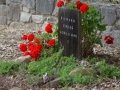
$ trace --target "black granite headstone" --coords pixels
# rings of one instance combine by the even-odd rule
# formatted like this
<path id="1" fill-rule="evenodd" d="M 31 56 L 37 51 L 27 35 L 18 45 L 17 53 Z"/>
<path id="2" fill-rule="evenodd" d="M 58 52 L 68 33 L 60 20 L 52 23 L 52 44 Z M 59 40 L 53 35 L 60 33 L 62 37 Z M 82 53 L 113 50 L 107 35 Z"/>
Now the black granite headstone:
<path id="1" fill-rule="evenodd" d="M 63 55 L 66 56 L 68 56 L 72 55 L 79 59 L 81 55 L 81 46 L 82 48 L 81 43 L 81 35 L 82 33 L 81 30 L 82 32 L 81 27 L 81 15 L 80 11 L 71 9 L 64 8 L 60 8 L 59 11 L 59 15 L 58 22 L 59 20 L 58 25 L 58 43 L 60 48 L 62 44 L 63 48 L 64 47 Z"/>

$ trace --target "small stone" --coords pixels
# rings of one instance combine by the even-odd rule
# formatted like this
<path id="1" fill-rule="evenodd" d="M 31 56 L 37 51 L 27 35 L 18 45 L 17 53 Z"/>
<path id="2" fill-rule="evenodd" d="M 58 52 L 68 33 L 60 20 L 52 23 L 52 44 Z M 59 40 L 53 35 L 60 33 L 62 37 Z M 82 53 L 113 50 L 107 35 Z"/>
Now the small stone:
<path id="1" fill-rule="evenodd" d="M 44 17 L 42 16 L 44 15 L 32 15 L 32 21 L 36 23 L 40 23 L 39 24 L 43 23 L 46 18 Z"/>
<path id="2" fill-rule="evenodd" d="M 4 56 L 5 55 L 0 55 L 0 58 L 3 58 Z"/>
<path id="3" fill-rule="evenodd" d="M 16 87 L 14 87 L 10 89 L 8 90 L 21 90 L 23 89 Z"/>
<path id="4" fill-rule="evenodd" d="M 40 87 L 43 88 L 47 88 L 45 87 L 53 88 L 57 88 L 60 84 L 60 82 L 61 78 L 57 78 L 49 82 L 42 86 Z"/>
<path id="5" fill-rule="evenodd" d="M 26 23 L 24 22 L 29 22 L 32 15 L 32 14 L 24 12 L 21 12 L 20 21 Z"/>
<path id="6" fill-rule="evenodd" d="M 91 68 L 77 68 L 73 70 L 69 73 L 69 77 L 70 76 L 80 73 L 85 75 L 89 75 L 94 74 L 97 72 Z"/>
<path id="7" fill-rule="evenodd" d="M 46 72 L 44 76 L 43 74 L 43 79 L 44 83 L 48 82 L 49 81 L 49 77 L 47 73 Z"/>
<path id="8" fill-rule="evenodd" d="M 80 66 L 82 66 L 89 67 L 90 65 L 90 63 L 84 60 L 80 61 Z"/>
<path id="9" fill-rule="evenodd" d="M 23 56 L 19 57 L 12 61 L 15 61 L 17 63 L 24 63 L 22 62 L 27 63 L 29 63 L 31 59 L 31 56 L 27 55 L 28 56 Z"/>
<path id="10" fill-rule="evenodd" d="M 56 17 L 48 17 L 47 19 L 48 23 L 56 24 L 58 21 Z"/>

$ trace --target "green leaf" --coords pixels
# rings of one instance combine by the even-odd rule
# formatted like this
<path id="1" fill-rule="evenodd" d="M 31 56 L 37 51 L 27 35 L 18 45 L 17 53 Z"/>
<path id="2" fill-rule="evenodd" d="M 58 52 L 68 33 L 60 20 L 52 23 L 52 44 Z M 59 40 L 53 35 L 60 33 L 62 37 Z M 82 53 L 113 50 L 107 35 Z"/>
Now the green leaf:
<path id="1" fill-rule="evenodd" d="M 107 30 L 106 29 L 106 25 L 98 25 L 98 29 L 101 31 Z"/>

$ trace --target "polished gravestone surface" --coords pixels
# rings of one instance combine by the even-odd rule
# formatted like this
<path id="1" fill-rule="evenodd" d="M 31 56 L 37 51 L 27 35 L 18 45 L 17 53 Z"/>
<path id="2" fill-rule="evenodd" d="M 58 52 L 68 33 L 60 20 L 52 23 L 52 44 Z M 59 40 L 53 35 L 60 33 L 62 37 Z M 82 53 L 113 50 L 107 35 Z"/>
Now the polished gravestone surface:
<path id="1" fill-rule="evenodd" d="M 81 36 L 82 32 L 81 27 L 81 15 L 80 11 L 71 9 L 64 8 L 60 8 L 59 11 L 59 13 L 58 22 L 59 20 L 58 25 L 58 39 L 59 47 L 62 47 L 60 46 L 64 47 L 63 55 L 65 56 L 69 56 L 72 55 L 79 59 L 81 55 L 81 46 L 82 48 L 81 43 Z"/>

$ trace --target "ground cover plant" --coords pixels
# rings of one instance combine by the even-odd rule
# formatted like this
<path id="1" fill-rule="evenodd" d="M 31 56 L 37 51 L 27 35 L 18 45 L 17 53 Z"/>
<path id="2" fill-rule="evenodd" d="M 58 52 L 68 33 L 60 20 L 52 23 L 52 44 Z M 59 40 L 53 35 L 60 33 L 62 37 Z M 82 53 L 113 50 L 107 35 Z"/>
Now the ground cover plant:
<path id="1" fill-rule="evenodd" d="M 14 74 L 17 70 L 18 72 L 18 67 L 19 65 L 14 62 L 2 60 L 0 60 L 0 74 Z"/>
<path id="2" fill-rule="evenodd" d="M 47 72 L 50 77 L 53 76 L 55 77 L 53 78 L 60 77 L 61 79 L 60 81 L 62 86 L 70 85 L 79 83 L 85 85 L 90 85 L 95 83 L 101 79 L 102 80 L 104 78 L 110 78 L 117 77 L 115 78 L 120 79 L 120 68 L 117 67 L 113 65 L 108 65 L 104 59 L 102 59 L 98 61 L 98 58 L 89 58 L 90 61 L 91 59 L 91 65 L 92 66 L 88 67 L 98 71 L 100 73 L 98 74 L 99 73 L 92 74 L 94 73 L 89 74 L 85 74 L 82 72 L 77 73 L 71 76 L 69 74 L 71 71 L 77 68 L 87 68 L 83 66 L 79 66 L 79 61 L 74 58 L 76 57 L 70 56 L 72 57 L 61 56 L 62 54 L 62 50 L 58 51 L 60 52 L 55 53 L 48 58 L 43 58 L 45 59 L 35 61 L 31 61 L 28 65 L 23 63 L 21 64 L 14 63 L 14 68 L 8 68 L 8 69 L 5 67 L 11 67 L 13 64 L 13 62 L 8 62 L 3 64 L 4 61 L 2 61 L 0 62 L 1 66 L 0 66 L 2 70 L 0 70 L 0 73 L 3 74 L 15 74 L 17 72 L 24 74 L 28 84 L 33 84 L 41 80 L 42 80 L 42 75 L 46 74 Z M 29 72 L 31 74 L 26 74 Z M 95 68 L 96 66 L 96 70 Z M 86 60 L 87 62 L 87 59 Z M 16 66 L 18 67 L 15 67 Z M 15 73 L 12 73 L 13 72 Z"/>

